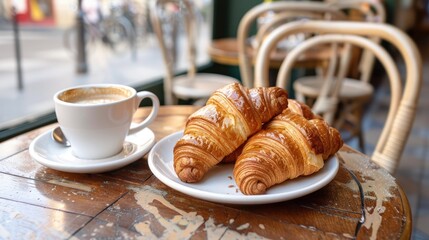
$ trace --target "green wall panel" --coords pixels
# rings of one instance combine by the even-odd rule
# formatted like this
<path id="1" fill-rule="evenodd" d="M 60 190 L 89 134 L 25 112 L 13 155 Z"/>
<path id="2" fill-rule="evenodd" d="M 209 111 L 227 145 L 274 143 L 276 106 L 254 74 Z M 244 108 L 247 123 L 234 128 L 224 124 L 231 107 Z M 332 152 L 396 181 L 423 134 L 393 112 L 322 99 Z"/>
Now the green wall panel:
<path id="1" fill-rule="evenodd" d="M 237 33 L 239 22 L 243 15 L 254 6 L 262 2 L 262 0 L 214 0 L 214 23 L 213 36 L 214 38 L 235 37 Z"/>
<path id="2" fill-rule="evenodd" d="M 238 26 L 241 19 L 247 11 L 256 5 L 261 3 L 263 0 L 214 0 L 213 27 L 213 39 L 221 38 L 236 37 L 237 33 Z M 214 63 L 208 71 L 228 75 L 240 79 L 239 69 L 238 66 L 228 66 Z"/>

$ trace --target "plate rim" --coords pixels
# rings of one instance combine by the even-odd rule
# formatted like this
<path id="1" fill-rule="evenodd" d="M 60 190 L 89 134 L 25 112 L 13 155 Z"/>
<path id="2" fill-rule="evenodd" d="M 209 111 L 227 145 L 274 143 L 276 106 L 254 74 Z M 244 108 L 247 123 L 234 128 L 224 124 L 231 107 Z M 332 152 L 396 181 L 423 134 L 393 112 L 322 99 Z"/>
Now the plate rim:
<path id="1" fill-rule="evenodd" d="M 156 142 L 154 132 L 149 128 L 145 128 L 140 131 L 136 133 L 130 135 L 126 137 L 126 139 L 132 136 L 140 133 L 147 130 L 147 134 L 151 134 L 147 138 L 148 140 L 146 144 L 140 145 L 136 144 L 138 149 L 130 155 L 123 158 L 117 159 L 113 159 L 110 161 L 96 162 L 104 159 L 88 160 L 89 161 L 94 161 L 93 163 L 83 164 L 80 165 L 76 164 L 71 164 L 61 163 L 54 161 L 42 156 L 40 152 L 36 151 L 36 144 L 43 138 L 47 138 L 53 129 L 48 130 L 38 135 L 30 144 L 29 149 L 29 153 L 32 159 L 44 166 L 52 169 L 64 172 L 75 173 L 99 173 L 111 171 L 125 166 L 137 160 L 145 154 L 149 152 Z M 63 147 L 59 146 L 58 148 L 62 148 L 66 149 L 70 147 Z"/>
<path id="2" fill-rule="evenodd" d="M 254 195 L 233 195 L 216 193 L 193 188 L 188 186 L 190 183 L 180 183 L 173 180 L 161 173 L 155 164 L 156 150 L 167 141 L 169 141 L 177 135 L 183 134 L 183 130 L 167 135 L 155 144 L 149 153 L 148 158 L 148 164 L 151 171 L 161 182 L 174 189 L 185 194 L 196 198 L 214 202 L 232 204 L 241 204 L 245 205 L 274 203 L 294 199 L 309 194 L 318 190 L 325 186 L 333 180 L 337 174 L 339 169 L 339 163 L 338 159 L 335 155 L 329 159 L 325 161 L 325 165 L 332 164 L 331 168 L 321 180 L 311 185 L 298 190 L 293 191 L 293 196 L 288 196 L 291 194 L 281 193 Z M 184 187 L 186 191 L 183 190 Z"/>

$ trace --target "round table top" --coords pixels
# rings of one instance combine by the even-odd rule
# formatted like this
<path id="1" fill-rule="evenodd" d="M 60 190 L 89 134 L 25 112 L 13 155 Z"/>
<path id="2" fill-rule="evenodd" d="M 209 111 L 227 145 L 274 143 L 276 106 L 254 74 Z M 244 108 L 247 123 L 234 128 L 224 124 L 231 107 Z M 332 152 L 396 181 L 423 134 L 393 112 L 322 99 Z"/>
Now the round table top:
<path id="1" fill-rule="evenodd" d="M 236 38 L 222 38 L 213 40 L 209 47 L 208 52 L 210 56 L 213 61 L 218 63 L 227 65 L 238 66 L 239 64 L 239 59 L 238 42 Z M 321 49 L 314 49 L 310 50 L 303 55 L 298 61 L 296 65 L 299 67 L 305 67 L 324 66 L 331 55 L 331 48 L 323 48 Z M 286 56 L 287 52 L 286 50 L 278 50 L 272 52 L 270 56 L 270 68 L 279 68 L 282 62 Z M 254 58 L 255 56 L 255 49 L 249 44 L 247 48 L 247 53 L 249 57 Z"/>
<path id="2" fill-rule="evenodd" d="M 36 236 L 43 239 L 58 238 L 109 238 L 188 239 L 192 238 L 205 239 L 236 239 L 255 238 L 282 239 L 288 236 L 303 239 L 351 238 L 366 239 L 396 239 L 409 238 L 411 231 L 411 215 L 408 201 L 401 188 L 390 174 L 370 161 L 369 157 L 345 145 L 337 154 L 340 165 L 339 171 L 333 180 L 323 188 L 305 196 L 291 200 L 271 204 L 253 205 L 235 205 L 210 202 L 192 197 L 166 186 L 154 176 L 148 166 L 147 156 L 129 165 L 114 171 L 98 174 L 83 174 L 60 172 L 41 165 L 31 159 L 28 149 L 31 142 L 39 135 L 54 128 L 58 124 L 51 124 L 0 143 L 0 156 L 2 160 L 0 176 L 2 180 L 0 195 L 1 218 L 8 223 L 3 225 L 0 235 L 12 238 L 21 238 L 25 236 Z M 184 129 L 185 123 L 189 115 L 199 108 L 195 106 L 162 106 L 157 118 L 149 127 L 154 132 L 157 142 L 172 133 Z M 139 108 L 135 116 L 135 121 L 139 121 L 148 115 L 150 108 Z"/>

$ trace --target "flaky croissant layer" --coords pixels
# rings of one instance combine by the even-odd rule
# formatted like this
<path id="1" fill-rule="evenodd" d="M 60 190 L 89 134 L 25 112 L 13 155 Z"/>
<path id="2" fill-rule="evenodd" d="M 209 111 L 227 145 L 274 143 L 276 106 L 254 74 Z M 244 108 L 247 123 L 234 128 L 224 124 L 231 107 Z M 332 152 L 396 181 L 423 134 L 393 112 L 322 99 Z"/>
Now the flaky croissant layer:
<path id="1" fill-rule="evenodd" d="M 188 118 L 183 136 L 176 144 L 174 148 L 174 168 L 179 178 L 185 182 L 196 182 L 200 180 L 208 170 L 218 163 L 226 156 L 231 153 L 247 140 L 247 138 L 262 128 L 262 124 L 269 121 L 273 117 L 281 113 L 287 106 L 287 92 L 280 88 L 275 87 L 265 88 L 256 88 L 248 89 L 237 83 L 226 86 L 216 91 L 209 99 L 204 107 L 197 111 Z"/>
<path id="2" fill-rule="evenodd" d="M 324 120 L 317 118 L 310 120 L 290 109 L 286 109 L 267 124 L 264 128 L 249 139 L 244 146 L 241 154 L 236 161 L 233 172 L 236 183 L 242 193 L 249 195 L 261 194 L 265 193 L 267 189 L 288 179 L 292 179 L 299 176 L 311 174 L 319 170 L 323 167 L 324 161 L 339 150 L 343 144 L 340 134 L 336 129 L 329 127 Z"/>
<path id="3" fill-rule="evenodd" d="M 314 114 L 310 108 L 310 107 L 305 104 L 293 99 L 288 99 L 288 109 L 289 109 L 293 112 L 303 116 L 304 117 L 309 120 L 312 119 L 321 119 L 323 118 L 318 115 Z M 235 150 L 230 154 L 225 157 L 222 161 L 224 163 L 231 163 L 235 162 L 238 157 L 242 152 L 245 143 L 242 144 L 244 145 L 242 145 Z"/>

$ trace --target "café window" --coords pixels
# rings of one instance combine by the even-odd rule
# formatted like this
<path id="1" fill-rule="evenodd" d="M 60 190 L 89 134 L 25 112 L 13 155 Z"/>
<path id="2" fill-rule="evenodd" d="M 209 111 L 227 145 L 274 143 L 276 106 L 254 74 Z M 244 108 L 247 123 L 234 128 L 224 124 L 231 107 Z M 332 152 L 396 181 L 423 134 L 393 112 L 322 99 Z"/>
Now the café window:
<path id="1" fill-rule="evenodd" d="M 76 24 L 78 20 L 78 0 L 2 0 L 0 4 L 0 141 L 34 126 L 55 121 L 54 107 L 52 96 L 61 89 L 77 85 L 96 83 L 119 83 L 138 88 L 161 83 L 165 72 L 161 52 L 151 26 L 149 15 L 151 1 L 145 0 L 82 0 L 84 39 L 85 43 L 79 47 Z M 206 66 L 210 61 L 206 50 L 211 39 L 213 0 L 194 0 L 199 15 L 198 33 L 199 49 L 197 57 L 198 66 Z M 185 71 L 185 52 L 178 52 L 177 73 Z M 84 49 L 85 59 L 79 49 Z M 178 46 L 179 51 L 186 48 Z M 185 44 L 185 40 L 178 43 Z"/>

